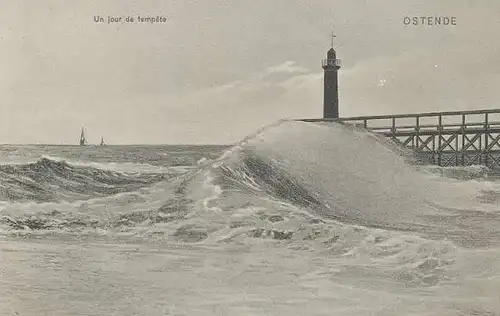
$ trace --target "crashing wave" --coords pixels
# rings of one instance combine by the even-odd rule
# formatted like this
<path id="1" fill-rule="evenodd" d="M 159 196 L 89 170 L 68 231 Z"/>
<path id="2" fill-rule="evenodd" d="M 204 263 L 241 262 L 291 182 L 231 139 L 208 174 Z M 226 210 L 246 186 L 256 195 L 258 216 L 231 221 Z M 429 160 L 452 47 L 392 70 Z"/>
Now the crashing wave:
<path id="1" fill-rule="evenodd" d="M 82 166 L 74 166 L 63 161 L 57 161 L 43 158 L 35 163 L 16 165 L 0 165 L 0 200 L 7 201 L 34 201 L 38 202 L 61 201 L 71 201 L 111 195 L 134 190 L 157 182 L 166 179 L 169 175 L 152 173 L 144 174 L 136 174 L 122 173 Z"/>
<path id="2" fill-rule="evenodd" d="M 350 225 L 360 227 L 422 234 L 434 238 L 449 237 L 460 241 L 465 234 L 470 244 L 494 239 L 499 234 L 496 229 L 482 225 L 476 220 L 486 216 L 490 223 L 500 222 L 492 207 L 478 204 L 476 193 L 466 194 L 470 188 L 461 189 L 446 182 L 436 181 L 410 164 L 405 153 L 397 150 L 394 144 L 357 129 L 336 124 L 316 124 L 300 122 L 280 122 L 258 132 L 228 150 L 216 160 L 201 160 L 191 170 L 171 178 L 164 174 L 127 174 L 43 159 L 33 164 L 0 167 L 2 182 L 0 193 L 5 199 L 12 201 L 72 201 L 103 197 L 101 201 L 93 200 L 86 206 L 68 205 L 63 215 L 50 213 L 53 209 L 60 210 L 63 204 L 52 204 L 39 213 L 35 207 L 11 206 L 1 224 L 11 230 L 92 229 L 97 228 L 105 231 L 160 234 L 176 240 L 232 240 L 238 236 L 286 240 L 300 238 L 302 226 L 315 227 Z M 136 190 L 159 183 L 155 190 Z M 89 225 L 77 225 L 79 219 Z M 132 194 L 117 195 L 117 193 L 136 192 Z"/>

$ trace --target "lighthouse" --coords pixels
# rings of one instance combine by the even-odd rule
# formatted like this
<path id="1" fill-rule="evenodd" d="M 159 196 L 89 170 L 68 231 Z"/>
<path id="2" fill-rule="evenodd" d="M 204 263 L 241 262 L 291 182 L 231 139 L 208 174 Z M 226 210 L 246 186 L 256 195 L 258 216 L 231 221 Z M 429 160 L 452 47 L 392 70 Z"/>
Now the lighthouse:
<path id="1" fill-rule="evenodd" d="M 339 118 L 339 110 L 338 87 L 338 71 L 341 66 L 340 60 L 336 58 L 336 52 L 333 46 L 333 41 L 334 35 L 332 35 L 332 41 L 331 48 L 327 52 L 327 58 L 322 60 L 322 67 L 324 70 L 324 97 L 323 114 L 323 118 Z"/>

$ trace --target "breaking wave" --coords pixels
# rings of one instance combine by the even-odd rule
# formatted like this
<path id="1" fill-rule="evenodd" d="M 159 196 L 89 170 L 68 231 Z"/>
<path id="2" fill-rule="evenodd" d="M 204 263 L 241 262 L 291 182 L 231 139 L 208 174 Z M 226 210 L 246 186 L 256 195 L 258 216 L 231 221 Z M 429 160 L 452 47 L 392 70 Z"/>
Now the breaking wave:
<path id="1" fill-rule="evenodd" d="M 122 173 L 85 166 L 76 166 L 66 162 L 43 158 L 34 163 L 15 165 L 0 165 L 0 200 L 22 202 L 33 201 L 37 202 L 70 201 L 110 195 L 134 190 L 165 179 L 165 174 Z"/>
<path id="2" fill-rule="evenodd" d="M 449 239 L 461 245 L 470 247 L 485 246 L 500 240 L 500 219 L 496 197 L 500 196 L 498 184 L 491 182 L 452 182 L 440 177 L 434 177 L 410 164 L 411 157 L 392 143 L 361 130 L 334 124 L 319 124 L 282 121 L 258 132 L 227 151 L 216 160 L 203 159 L 182 173 L 123 173 L 84 166 L 75 166 L 62 161 L 43 159 L 34 164 L 0 166 L 1 196 L 4 201 L 16 202 L 3 204 L 1 224 L 7 232 L 38 233 L 60 231 L 68 233 L 92 233 L 134 236 L 141 239 L 156 238 L 186 242 L 217 241 L 254 237 L 286 240 L 310 238 L 315 230 L 330 231 L 325 238 L 335 240 L 341 227 L 353 227 L 403 233 L 434 239 Z"/>

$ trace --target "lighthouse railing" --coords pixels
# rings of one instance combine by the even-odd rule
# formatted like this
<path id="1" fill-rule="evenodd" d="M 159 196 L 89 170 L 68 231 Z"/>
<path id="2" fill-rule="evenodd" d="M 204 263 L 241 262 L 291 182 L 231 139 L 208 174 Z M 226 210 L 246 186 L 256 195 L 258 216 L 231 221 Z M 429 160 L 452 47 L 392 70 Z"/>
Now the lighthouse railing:
<path id="1" fill-rule="evenodd" d="M 341 67 L 341 60 L 339 59 L 323 59 L 322 62 L 322 67 L 330 66 Z"/>

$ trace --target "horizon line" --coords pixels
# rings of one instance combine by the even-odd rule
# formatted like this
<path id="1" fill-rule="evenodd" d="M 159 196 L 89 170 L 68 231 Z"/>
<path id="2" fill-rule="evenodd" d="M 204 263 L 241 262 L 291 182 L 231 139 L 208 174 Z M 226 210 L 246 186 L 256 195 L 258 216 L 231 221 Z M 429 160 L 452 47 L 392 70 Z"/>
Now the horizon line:
<path id="1" fill-rule="evenodd" d="M 99 144 L 88 144 L 83 146 L 76 144 L 65 144 L 43 143 L 0 143 L 0 146 L 63 146 L 86 147 L 99 147 L 120 146 L 232 146 L 237 143 L 226 144 L 206 143 L 207 144 L 197 143 L 180 143 L 176 144 L 160 143 L 143 143 L 121 144 L 106 144 L 102 146 Z"/>

